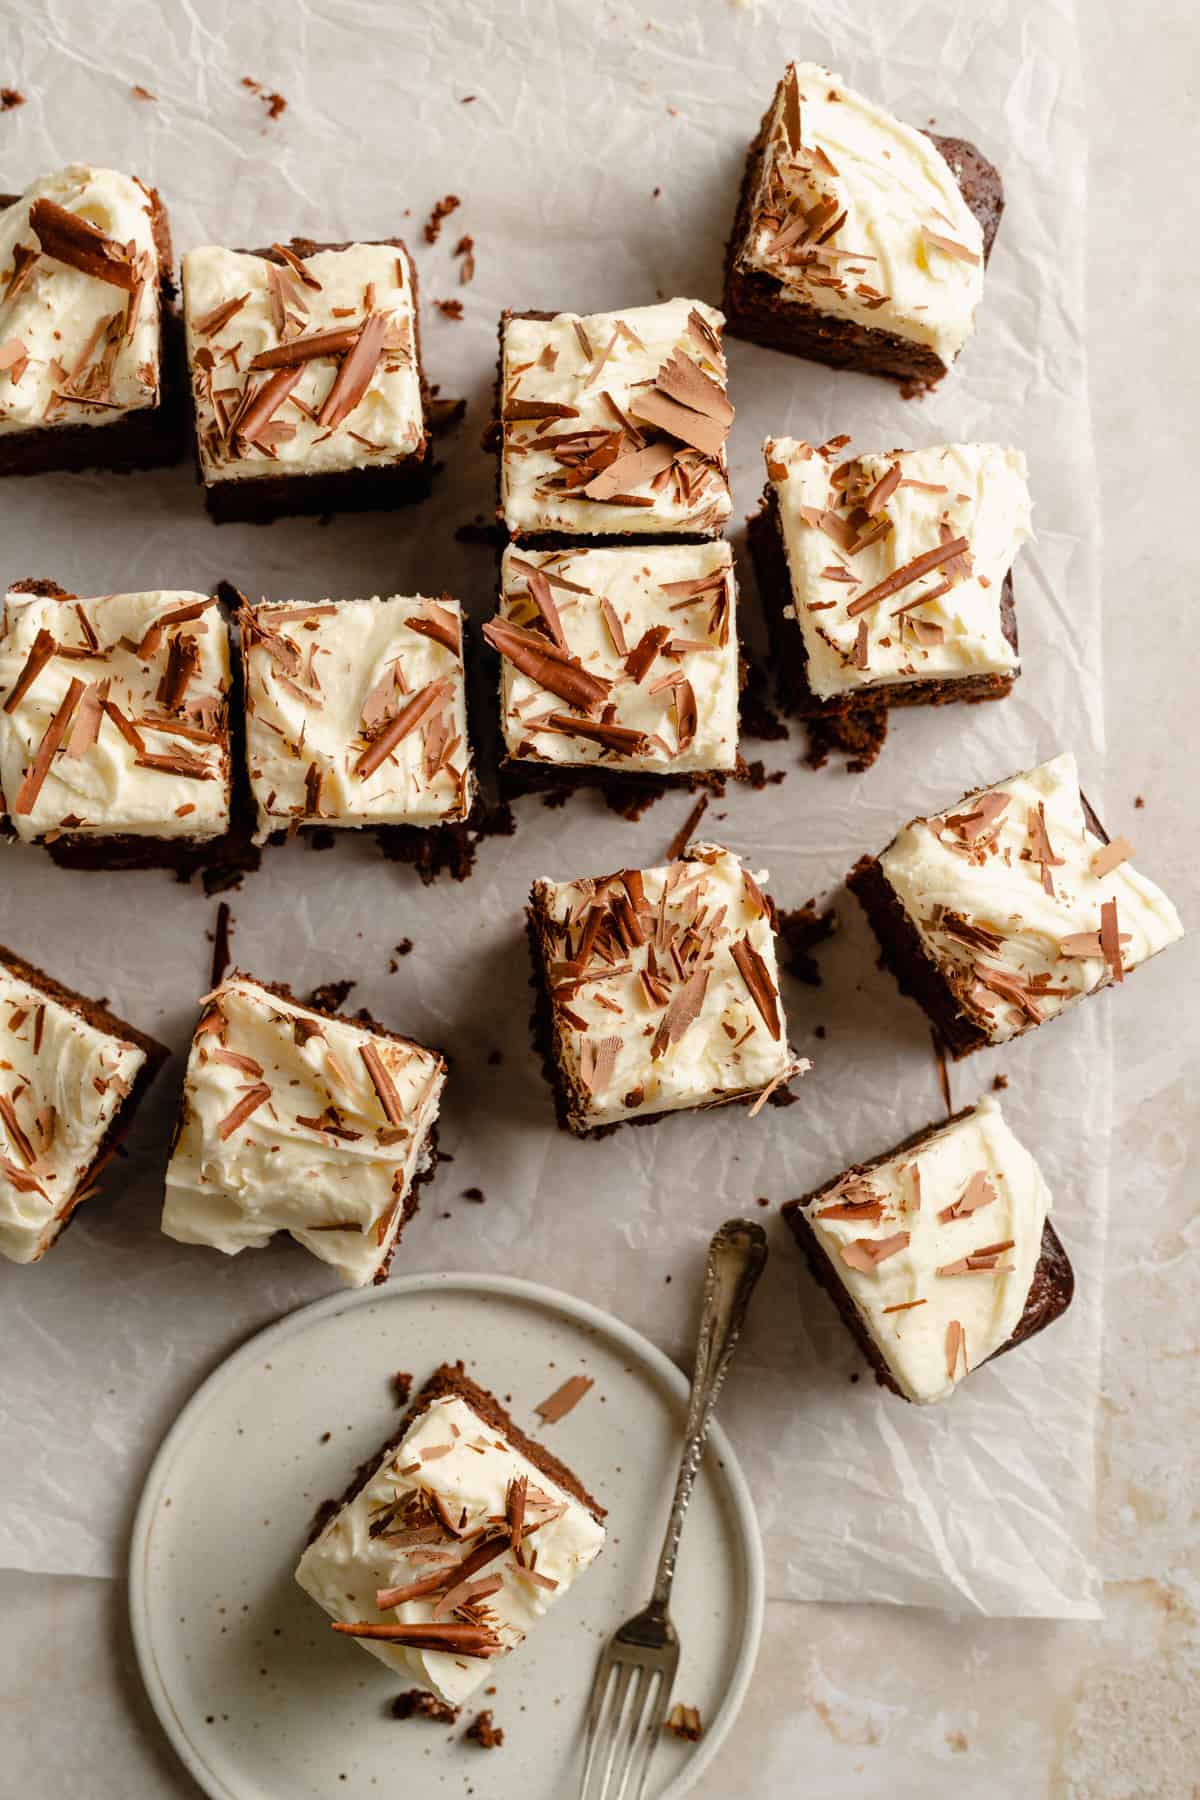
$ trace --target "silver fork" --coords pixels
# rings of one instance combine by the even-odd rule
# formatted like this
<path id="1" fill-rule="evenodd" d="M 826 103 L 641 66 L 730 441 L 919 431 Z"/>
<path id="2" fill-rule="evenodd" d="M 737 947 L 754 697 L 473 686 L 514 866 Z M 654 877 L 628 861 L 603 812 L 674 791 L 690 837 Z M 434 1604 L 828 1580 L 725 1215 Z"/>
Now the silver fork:
<path id="1" fill-rule="evenodd" d="M 603 1650 L 591 1692 L 587 1718 L 587 1744 L 580 1800 L 642 1800 L 654 1751 L 661 1734 L 680 1657 L 680 1641 L 668 1609 L 683 1524 L 717 1398 L 743 1324 L 750 1297 L 767 1258 L 764 1229 L 752 1221 L 733 1219 L 721 1226 L 712 1239 L 707 1258 L 702 1308 L 685 1437 L 676 1486 L 649 1606 L 618 1628 Z"/>

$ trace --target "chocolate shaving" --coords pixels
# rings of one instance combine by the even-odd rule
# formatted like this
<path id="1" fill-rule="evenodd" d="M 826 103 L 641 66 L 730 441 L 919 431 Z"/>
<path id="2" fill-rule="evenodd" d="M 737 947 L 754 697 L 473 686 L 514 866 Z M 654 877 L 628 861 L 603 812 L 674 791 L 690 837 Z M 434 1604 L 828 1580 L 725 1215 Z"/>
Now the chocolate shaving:
<path id="1" fill-rule="evenodd" d="M 698 726 L 698 709 L 693 688 L 687 679 L 680 679 L 674 689 L 674 698 L 676 717 L 677 751 L 681 754 L 693 743 Z"/>
<path id="2" fill-rule="evenodd" d="M 592 713 L 607 699 L 612 683 L 564 659 L 563 653 L 540 636 L 496 618 L 483 626 L 483 636 L 490 645 L 537 684 L 585 713 Z"/>
<path id="3" fill-rule="evenodd" d="M 394 1125 L 404 1125 L 405 1114 L 398 1092 L 377 1048 L 374 1044 L 359 1045 L 359 1054 L 366 1068 L 381 1105 L 389 1121 Z"/>
<path id="4" fill-rule="evenodd" d="M 415 729 L 429 713 L 444 702 L 453 693 L 453 679 L 444 675 L 417 691 L 409 701 L 360 756 L 354 768 L 355 774 L 364 779 L 373 774 L 408 734 Z"/>
<path id="5" fill-rule="evenodd" d="M 1113 899 L 1104 902 L 1101 906 L 1099 936 L 1101 951 L 1108 965 L 1114 982 L 1123 983 L 1124 971 L 1120 947 L 1121 937 L 1118 926 L 1117 901 Z"/>
<path id="6" fill-rule="evenodd" d="M 851 1268 L 864 1273 L 873 1273 L 879 1264 L 897 1254 L 908 1246 L 910 1239 L 910 1232 L 900 1231 L 883 1238 L 859 1238 L 839 1246 L 839 1253 L 844 1263 Z"/>
<path id="7" fill-rule="evenodd" d="M 68 758 L 75 759 L 82 757 L 94 746 L 98 739 L 109 684 L 107 680 L 101 683 L 87 683 L 79 703 L 65 749 L 65 754 Z"/>
<path id="8" fill-rule="evenodd" d="M 1123 836 L 1118 836 L 1096 852 L 1091 859 L 1091 872 L 1097 878 L 1104 878 L 1133 855 L 1133 846 L 1129 839 Z"/>
<path id="9" fill-rule="evenodd" d="M 327 330 L 292 339 L 258 353 L 248 365 L 252 371 L 302 365 L 317 359 L 342 357 L 354 349 L 360 338 L 360 328 L 346 327 Z"/>
<path id="10" fill-rule="evenodd" d="M 533 1407 L 546 1425 L 558 1422 L 574 1409 L 594 1384 L 594 1379 L 581 1375 L 575 1375 L 569 1378 L 546 1399 Z"/>
<path id="11" fill-rule="evenodd" d="M 660 650 L 670 638 L 669 628 L 662 626 L 647 628 L 633 649 L 626 656 L 624 666 L 625 672 L 636 684 L 640 684 L 651 667 Z"/>
<path id="12" fill-rule="evenodd" d="M 561 619 L 547 580 L 540 570 L 531 569 L 527 577 L 529 590 L 552 640 L 560 650 L 569 652 L 569 646 L 562 626 Z"/>
<path id="13" fill-rule="evenodd" d="M 599 502 L 612 502 L 619 497 L 626 496 L 628 491 L 648 482 L 675 463 L 677 452 L 672 444 L 654 443 L 643 448 L 620 456 L 591 479 L 582 490 L 584 497 Z"/>
<path id="14" fill-rule="evenodd" d="M 338 428 L 360 403 L 367 391 L 383 351 L 388 321 L 383 313 L 371 312 L 360 329 L 353 348 L 344 359 L 319 414 L 319 424 L 331 430 Z"/>
<path id="15" fill-rule="evenodd" d="M 501 1639 L 487 1627 L 457 1623 L 398 1624 L 363 1622 L 356 1623 L 333 1621 L 332 1628 L 335 1632 L 356 1637 L 386 1640 L 416 1648 L 440 1651 L 458 1656 L 485 1659 L 499 1654 L 504 1647 Z"/>
<path id="16" fill-rule="evenodd" d="M 869 516 L 873 517 L 883 511 L 887 501 L 900 484 L 901 478 L 901 470 L 899 462 L 893 462 L 885 473 L 877 480 L 868 493 L 863 503 L 864 509 Z"/>
<path id="17" fill-rule="evenodd" d="M 936 568 L 960 555 L 969 548 L 969 540 L 964 537 L 955 537 L 914 558 L 847 605 L 847 616 L 856 616 L 879 603 Z"/>
<path id="18" fill-rule="evenodd" d="M 461 656 L 462 644 L 461 622 L 458 616 L 446 607 L 433 600 L 424 600 L 422 613 L 407 616 L 403 621 L 409 629 L 440 643 L 456 657 Z"/>
<path id="19" fill-rule="evenodd" d="M 947 1379 L 954 1381 L 959 1360 L 961 1354 L 964 1366 L 964 1373 L 968 1371 L 965 1332 L 960 1322 L 952 1319 L 946 1328 L 945 1339 L 945 1354 Z"/>
<path id="20" fill-rule="evenodd" d="M 3 712 L 12 714 L 33 685 L 39 675 L 57 652 L 58 645 L 48 630 L 43 628 L 38 630 L 32 643 L 22 670 L 4 703 Z"/>
<path id="21" fill-rule="evenodd" d="M 771 981 L 765 961 L 747 935 L 731 943 L 730 954 L 772 1038 L 778 1042 L 781 1030 L 776 991 Z"/>
<path id="22" fill-rule="evenodd" d="M 192 320 L 192 329 L 200 336 L 209 337 L 214 335 L 224 328 L 250 299 L 250 294 L 247 292 L 230 299 L 213 308 L 207 313 L 198 316 Z"/>
<path id="23" fill-rule="evenodd" d="M 32 812 L 55 755 L 66 735 L 75 708 L 84 691 L 85 684 L 73 678 L 61 703 L 46 729 L 33 759 L 24 776 L 12 808 L 14 816 L 23 816 Z"/>
<path id="24" fill-rule="evenodd" d="M 228 1140 L 251 1115 L 272 1097 L 272 1089 L 265 1083 L 258 1083 L 248 1090 L 218 1125 L 218 1136 L 223 1141 Z"/>
<path id="25" fill-rule="evenodd" d="M 976 1171 L 970 1177 L 961 1195 L 952 1203 L 938 1212 L 939 1222 L 944 1223 L 969 1216 L 979 1209 L 995 1202 L 998 1198 L 996 1190 L 990 1178 L 985 1171 Z"/>
<path id="26" fill-rule="evenodd" d="M 27 1167 L 31 1167 L 37 1160 L 37 1155 L 31 1142 L 18 1121 L 12 1101 L 8 1096 L 0 1096 L 0 1118 L 3 1122 L 18 1154 Z"/>
<path id="27" fill-rule="evenodd" d="M 538 722 L 536 729 L 553 731 L 578 737 L 595 743 L 618 754 L 633 755 L 644 754 L 649 748 L 650 740 L 647 734 L 639 729 L 622 725 L 614 721 L 598 721 L 581 719 L 571 715 L 554 712 Z"/>
<path id="28" fill-rule="evenodd" d="M 709 973 L 708 968 L 700 967 L 693 972 L 676 992 L 665 1012 L 652 1041 L 651 1056 L 654 1061 L 660 1059 L 671 1046 L 682 1038 L 699 1015 L 708 985 Z"/>
<path id="29" fill-rule="evenodd" d="M 81 272 L 129 293 L 138 289 L 142 279 L 130 249 L 121 245 L 81 217 L 49 199 L 41 198 L 30 209 L 29 221 L 44 254 Z"/>

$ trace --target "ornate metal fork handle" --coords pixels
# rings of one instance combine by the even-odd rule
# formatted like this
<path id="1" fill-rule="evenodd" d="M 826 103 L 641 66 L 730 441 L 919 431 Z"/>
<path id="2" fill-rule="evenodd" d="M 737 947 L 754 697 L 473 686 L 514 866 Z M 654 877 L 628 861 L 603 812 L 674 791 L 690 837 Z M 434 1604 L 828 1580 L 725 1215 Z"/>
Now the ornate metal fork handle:
<path id="1" fill-rule="evenodd" d="M 666 1616 L 685 1515 L 705 1446 L 715 1405 L 744 1323 L 748 1303 L 767 1259 L 766 1235 L 761 1226 L 749 1220 L 732 1219 L 721 1226 L 712 1239 L 707 1256 L 701 1318 L 684 1443 L 675 1490 L 648 1611 Z"/>

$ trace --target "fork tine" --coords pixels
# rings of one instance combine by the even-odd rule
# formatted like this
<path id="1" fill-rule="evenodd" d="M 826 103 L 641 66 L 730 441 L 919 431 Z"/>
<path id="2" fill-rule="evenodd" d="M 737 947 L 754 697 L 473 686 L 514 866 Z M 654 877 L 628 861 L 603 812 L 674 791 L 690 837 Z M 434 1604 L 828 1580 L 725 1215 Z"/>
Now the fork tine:
<path id="1" fill-rule="evenodd" d="M 641 1727 L 645 1719 L 648 1695 L 656 1680 L 657 1671 L 648 1668 L 643 1664 L 635 1664 L 636 1679 L 625 1719 L 619 1722 L 616 1735 L 619 1751 L 614 1757 L 613 1766 L 611 1800 L 624 1800 L 631 1766 Z"/>
<path id="2" fill-rule="evenodd" d="M 602 1653 L 595 1676 L 589 1701 L 586 1726 L 586 1755 L 580 1791 L 581 1800 L 587 1800 L 600 1739 L 600 1722 L 603 1711 L 605 1697 L 616 1666 L 608 1657 L 606 1653 Z"/>
<path id="3" fill-rule="evenodd" d="M 599 1780 L 595 1791 L 600 1800 L 605 1800 L 613 1777 L 614 1761 L 621 1722 L 634 1665 L 624 1661 L 610 1665 L 617 1673 L 611 1697 L 606 1702 L 597 1718 L 597 1740 L 600 1744 L 599 1760 L 596 1766 Z M 582 1794 L 585 1800 L 589 1789 L 584 1788 Z"/>
<path id="4" fill-rule="evenodd" d="M 636 1751 L 633 1760 L 639 1767 L 630 1790 L 630 1800 L 644 1800 L 653 1757 L 661 1737 L 662 1725 L 674 1678 L 663 1672 L 653 1703 L 649 1708 L 640 1748 Z"/>
<path id="5" fill-rule="evenodd" d="M 631 1717 L 623 1759 L 623 1777 L 613 1800 L 636 1800 L 641 1790 L 649 1762 L 649 1754 L 656 1736 L 654 1729 L 657 1712 L 657 1698 L 660 1692 L 663 1678 L 661 1669 L 652 1668 L 641 1671 L 647 1677 L 641 1688 L 636 1707 Z M 640 1769 L 640 1779 L 634 1776 L 635 1767 Z"/>

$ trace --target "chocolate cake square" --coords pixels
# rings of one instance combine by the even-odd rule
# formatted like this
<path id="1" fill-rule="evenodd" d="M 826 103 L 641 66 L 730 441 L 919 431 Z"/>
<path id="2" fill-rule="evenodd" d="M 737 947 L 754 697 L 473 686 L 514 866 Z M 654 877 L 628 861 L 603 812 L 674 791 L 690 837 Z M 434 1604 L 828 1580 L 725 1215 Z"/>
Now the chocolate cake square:
<path id="1" fill-rule="evenodd" d="M 819 64 L 789 63 L 750 149 L 736 218 L 727 248 L 723 305 L 731 334 L 826 364 L 890 377 L 914 394 L 935 385 L 953 363 L 973 329 L 986 264 L 1004 206 L 1000 173 L 973 145 L 961 139 L 935 136 L 905 124 Z"/>
<path id="2" fill-rule="evenodd" d="M 862 858 L 848 878 L 901 989 L 923 1007 L 943 1043 L 955 1058 L 1023 1034 L 1124 976 L 1182 936 L 1183 928 L 1171 900 L 1128 861 L 1133 848 L 1123 836 L 1110 841 L 1081 792 L 1074 755 L 1064 753 L 1034 769 L 969 794 L 948 811 L 909 822 L 878 857 Z"/>
<path id="3" fill-rule="evenodd" d="M 1052 1198 L 1037 1163 L 1004 1120 L 998 1101 L 989 1096 L 940 1125 L 933 1125 L 782 1209 L 819 1285 L 826 1289 L 881 1384 L 912 1403 L 944 1401 L 970 1371 L 1042 1330 L 1068 1308 L 1075 1288 L 1072 1267 L 1049 1219 Z"/>
<path id="4" fill-rule="evenodd" d="M 495 1660 L 513 1651 L 592 1563 L 605 1543 L 604 1510 L 564 1464 L 521 1431 L 495 1397 L 466 1376 L 460 1363 L 442 1365 L 425 1385 L 397 1434 L 362 1471 L 306 1548 L 296 1571 L 296 1582 L 334 1619 L 333 1629 L 351 1638 L 406 1680 L 415 1680 L 446 1704 L 456 1706 L 493 1678 Z"/>
<path id="5" fill-rule="evenodd" d="M 446 594 L 438 599 L 398 596 L 320 603 L 262 603 L 239 611 L 247 712 L 246 736 L 251 788 L 255 799 L 259 843 L 279 831 L 301 827 L 436 826 L 466 821 L 476 792 L 467 733 L 462 607 Z"/>
<path id="6" fill-rule="evenodd" d="M 725 444 L 735 414 L 727 396 L 721 313 L 702 302 L 677 298 L 659 304 L 581 317 L 575 313 L 505 312 L 501 321 L 496 423 L 492 435 L 499 454 L 499 514 L 512 539 L 553 542 L 562 538 L 649 540 L 718 537 L 732 512 Z"/>
<path id="7" fill-rule="evenodd" d="M 880 708 L 1002 698 L 1020 673 L 1011 568 L 1020 546 L 1032 536 L 1025 459 L 1017 450 L 982 444 L 945 445 L 844 458 L 845 437 L 816 448 L 801 440 L 782 438 L 765 442 L 767 485 L 749 535 L 782 698 L 793 712 L 811 718 L 843 718 L 857 711 L 874 716 Z"/>
<path id="8" fill-rule="evenodd" d="M 186 253 L 182 266 L 185 321 L 199 472 L 209 512 L 217 520 L 264 521 L 281 515 L 387 508 L 426 495 L 429 482 L 428 396 L 421 363 L 416 272 L 402 240 L 331 244 L 296 238 L 255 252 L 207 246 Z"/>
<path id="9" fill-rule="evenodd" d="M 733 558 L 726 542 L 630 547 L 582 547 L 547 552 L 509 546 L 502 559 L 500 609 L 483 634 L 500 656 L 500 714 L 507 763 L 578 778 L 581 771 L 605 780 L 636 774 L 692 783 L 699 774 L 728 774 L 738 767 L 739 659 Z"/>
<path id="10" fill-rule="evenodd" d="M 96 865 L 162 862 L 223 837 L 230 829 L 231 767 L 229 716 L 230 662 L 227 622 L 217 599 L 202 593 L 166 589 L 79 599 L 51 582 L 27 579 L 7 591 L 0 628 L 0 827 L 23 841 L 49 843 L 58 855 L 75 847 Z"/>
<path id="11" fill-rule="evenodd" d="M 207 997 L 193 1038 L 166 1184 L 162 1230 L 177 1241 L 212 1246 L 230 1255 L 264 1246 L 281 1230 L 338 1271 L 347 1286 L 385 1281 L 400 1232 L 418 1206 L 418 1189 L 436 1167 L 436 1123 L 447 1067 L 439 1052 L 389 1031 L 364 1013 L 352 1018 L 294 998 L 286 987 L 266 984 L 235 970 Z"/>
<path id="12" fill-rule="evenodd" d="M 182 345 L 167 212 L 157 191 L 123 172 L 72 164 L 33 182 L 21 195 L 0 195 L 0 476 L 97 467 L 122 471 L 176 462 L 185 451 Z"/>
<path id="13" fill-rule="evenodd" d="M 581 1136 L 603 1133 L 626 1121 L 646 1123 L 672 1112 L 743 1100 L 752 1101 L 751 1116 L 780 1088 L 811 1065 L 791 1052 L 778 981 L 773 910 L 756 877 L 725 847 L 699 843 L 667 866 L 561 882 L 539 879 L 532 888 L 529 923 L 538 997 L 536 1034 L 555 1093 L 559 1126 Z"/>
<path id="14" fill-rule="evenodd" d="M 80 1204 L 97 1192 L 100 1175 L 126 1135 L 149 1086 L 169 1051 L 110 1011 L 105 1004 L 70 989 L 7 948 L 0 946 L 0 1254 L 21 1265 L 41 1260 Z"/>

